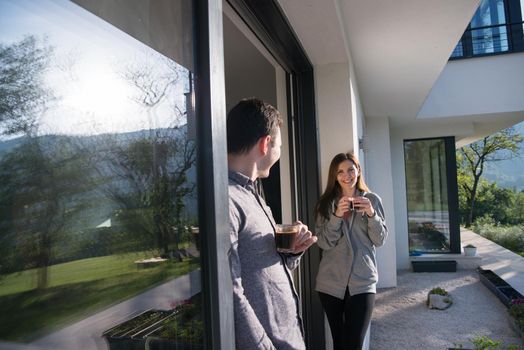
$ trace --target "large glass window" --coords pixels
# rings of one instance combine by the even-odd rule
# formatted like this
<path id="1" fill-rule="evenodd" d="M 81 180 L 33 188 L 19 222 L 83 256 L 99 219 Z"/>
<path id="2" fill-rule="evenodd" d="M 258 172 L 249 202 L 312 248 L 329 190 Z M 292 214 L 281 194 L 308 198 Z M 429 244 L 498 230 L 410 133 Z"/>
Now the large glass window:
<path id="1" fill-rule="evenodd" d="M 404 152 L 405 162 L 409 241 L 409 252 L 442 253 L 451 252 L 449 204 L 445 139 L 428 139 L 426 140 L 412 140 L 404 142 Z"/>
<path id="2" fill-rule="evenodd" d="M 498 52 L 504 51 L 508 51 L 508 37 L 506 27 L 506 16 L 503 0 L 483 0 L 480 4 L 470 23 L 473 49 L 473 54 L 475 55 Z"/>
<path id="3" fill-rule="evenodd" d="M 523 13 L 522 0 L 482 0 L 469 25 L 461 39 L 452 53 L 451 58 L 467 57 L 485 55 L 507 52 L 520 51 L 524 50 L 523 21 Z"/>
<path id="4" fill-rule="evenodd" d="M 52 349 L 144 348 L 164 347 L 202 349 L 203 330 L 200 303 L 200 264 L 196 177 L 196 147 L 194 127 L 192 2 L 185 0 L 164 0 L 141 2 L 128 2 L 45 0 L 0 1 L 0 349 L 3 342 L 26 343 Z"/>

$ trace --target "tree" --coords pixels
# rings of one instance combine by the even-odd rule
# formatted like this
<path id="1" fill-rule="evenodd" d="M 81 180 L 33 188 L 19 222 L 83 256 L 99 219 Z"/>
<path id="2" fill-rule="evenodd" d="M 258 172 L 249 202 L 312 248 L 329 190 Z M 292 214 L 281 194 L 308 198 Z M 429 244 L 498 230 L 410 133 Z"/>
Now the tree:
<path id="1" fill-rule="evenodd" d="M 513 128 L 508 128 L 488 136 L 480 140 L 469 145 L 463 147 L 459 150 L 457 155 L 459 183 L 462 187 L 466 197 L 467 213 L 465 225 L 468 227 L 472 224 L 474 217 L 474 212 L 479 183 L 487 162 L 494 162 L 513 158 L 519 154 L 519 146 L 523 139 L 521 135 Z"/>
<path id="2" fill-rule="evenodd" d="M 516 194 L 515 202 L 511 209 L 510 210 L 512 215 L 511 216 L 514 221 L 514 223 L 519 224 L 524 224 L 524 190 L 517 193 Z"/>
<path id="3" fill-rule="evenodd" d="M 516 203 L 517 197 L 516 193 L 514 190 L 507 188 L 501 188 L 495 183 L 491 183 L 484 179 L 481 179 L 477 188 L 477 193 L 475 203 L 474 218 L 485 217 L 489 217 L 496 222 L 504 225 L 509 224 L 515 224 L 517 220 L 512 209 Z M 467 211 L 467 215 L 469 215 L 469 211 Z"/>

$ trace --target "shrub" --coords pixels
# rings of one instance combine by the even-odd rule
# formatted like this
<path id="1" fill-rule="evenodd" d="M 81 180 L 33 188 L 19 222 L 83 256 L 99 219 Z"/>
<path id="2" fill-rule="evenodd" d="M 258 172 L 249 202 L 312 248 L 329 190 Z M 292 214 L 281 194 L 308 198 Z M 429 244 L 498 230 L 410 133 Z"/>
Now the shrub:
<path id="1" fill-rule="evenodd" d="M 511 305 L 509 311 L 510 315 L 514 318 L 515 322 L 520 329 L 524 331 L 524 299 L 516 299 L 512 300 Z"/>
<path id="2" fill-rule="evenodd" d="M 488 220 L 478 220 L 473 227 L 473 231 L 486 238 L 500 245 L 509 250 L 521 255 L 524 253 L 524 231 L 524 225 L 512 226 L 500 226 Z"/>
<path id="3" fill-rule="evenodd" d="M 501 340 L 495 340 L 491 338 L 486 336 L 476 335 L 471 340 L 476 350 L 495 350 L 500 349 L 500 350 L 504 349 L 509 350 L 517 350 L 519 349 L 518 345 L 514 344 L 504 345 L 504 342 Z"/>
<path id="4" fill-rule="evenodd" d="M 446 297 L 443 301 L 448 304 L 451 305 L 453 302 L 451 298 L 449 297 L 449 293 L 444 289 L 440 287 L 435 287 L 428 292 L 428 295 L 426 301 L 426 305 L 429 306 L 430 304 L 430 295 L 433 294 L 441 295 Z"/>
<path id="5" fill-rule="evenodd" d="M 432 289 L 431 289 L 429 293 L 427 294 L 436 294 L 444 296 L 447 296 L 448 294 L 448 292 L 444 289 L 440 287 L 436 287 Z"/>
<path id="6" fill-rule="evenodd" d="M 199 292 L 189 300 L 182 301 L 181 303 L 172 304 L 175 308 L 176 312 L 176 316 L 163 322 L 163 328 L 159 333 L 160 337 L 171 339 L 177 339 L 189 344 L 203 344 L 203 330 L 204 326 L 201 317 L 201 310 L 202 306 L 201 295 Z"/>

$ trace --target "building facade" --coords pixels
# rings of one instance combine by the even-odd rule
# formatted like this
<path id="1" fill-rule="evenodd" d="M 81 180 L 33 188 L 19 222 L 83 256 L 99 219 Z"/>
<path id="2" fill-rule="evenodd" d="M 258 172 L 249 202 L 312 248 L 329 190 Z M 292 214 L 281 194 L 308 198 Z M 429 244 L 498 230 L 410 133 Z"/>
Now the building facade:
<path id="1" fill-rule="evenodd" d="M 107 0 L 0 1 L 0 76 L 5 87 L 0 98 L 0 277 L 0 348 L 71 349 L 109 348 L 114 340 L 145 341 L 142 333 L 124 335 L 116 330 L 127 320 L 151 309 L 169 313 L 187 303 L 199 312 L 187 326 L 188 342 L 206 349 L 234 349 L 232 294 L 227 254 L 229 247 L 227 212 L 226 111 L 243 97 L 257 96 L 276 106 L 284 116 L 282 158 L 262 186 L 277 221 L 300 219 L 313 228 L 315 203 L 324 187 L 331 158 L 339 152 L 353 151 L 362 163 L 368 186 L 382 197 L 389 230 L 388 242 L 378 250 L 379 287 L 395 287 L 397 270 L 410 268 L 410 253 L 460 253 L 455 148 L 524 120 L 524 62 L 521 0 L 402 1 L 358 0 L 209 0 L 107 1 Z M 314 284 L 321 252 L 314 246 L 303 258 L 295 279 L 299 291 L 308 349 L 330 349 L 330 339 Z M 168 327 L 161 323 L 152 332 Z"/>

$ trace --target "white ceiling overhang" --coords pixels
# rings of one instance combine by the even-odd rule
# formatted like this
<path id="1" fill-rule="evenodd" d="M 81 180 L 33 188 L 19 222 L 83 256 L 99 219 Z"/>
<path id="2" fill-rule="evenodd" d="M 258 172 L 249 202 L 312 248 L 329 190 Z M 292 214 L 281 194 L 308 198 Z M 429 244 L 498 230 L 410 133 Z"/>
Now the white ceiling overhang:
<path id="1" fill-rule="evenodd" d="M 320 65 L 338 62 L 353 62 L 356 79 L 365 115 L 369 117 L 388 117 L 401 122 L 415 119 L 424 101 L 445 65 L 450 55 L 475 11 L 480 0 L 278 0 L 281 6 L 313 64 Z"/>

